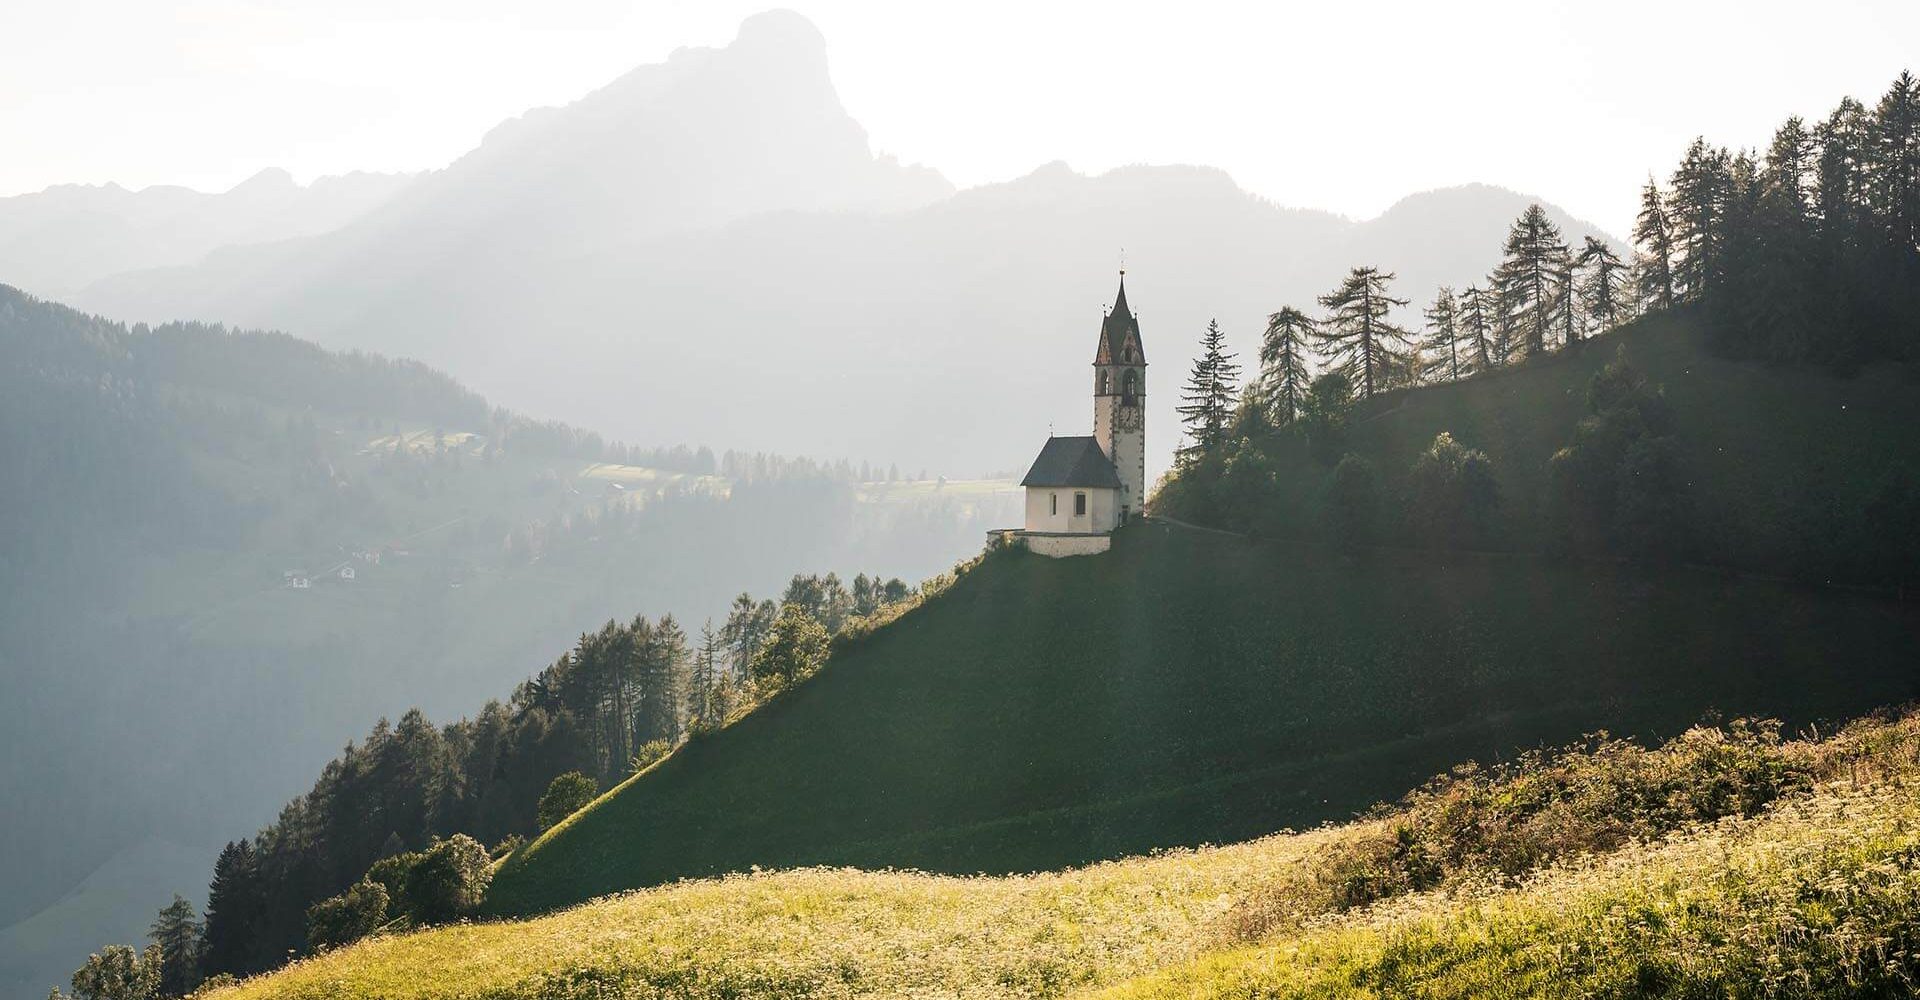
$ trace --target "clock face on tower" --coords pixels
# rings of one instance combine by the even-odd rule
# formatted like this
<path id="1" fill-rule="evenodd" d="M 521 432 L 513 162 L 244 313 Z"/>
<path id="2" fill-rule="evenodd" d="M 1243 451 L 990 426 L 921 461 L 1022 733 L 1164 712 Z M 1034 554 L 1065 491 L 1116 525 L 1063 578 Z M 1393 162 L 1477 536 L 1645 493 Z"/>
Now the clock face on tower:
<path id="1" fill-rule="evenodd" d="M 1141 429 L 1142 423 L 1141 407 L 1135 405 L 1124 405 L 1117 408 L 1116 418 L 1115 422 L 1117 429 L 1125 431 L 1136 431 Z"/>

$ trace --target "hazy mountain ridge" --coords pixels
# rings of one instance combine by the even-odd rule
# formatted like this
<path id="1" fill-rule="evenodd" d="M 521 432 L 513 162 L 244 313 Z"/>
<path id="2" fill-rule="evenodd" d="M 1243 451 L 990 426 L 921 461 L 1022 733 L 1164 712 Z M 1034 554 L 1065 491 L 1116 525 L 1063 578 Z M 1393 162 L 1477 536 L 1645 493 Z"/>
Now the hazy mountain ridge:
<path id="1" fill-rule="evenodd" d="M 413 175 L 361 173 L 322 177 L 299 186 L 284 170 L 267 169 L 223 193 L 210 194 L 175 186 L 154 186 L 132 191 L 118 185 L 58 185 L 37 193 L 0 198 L 0 280 L 50 295 L 64 295 L 122 271 L 191 263 L 225 246 L 312 236 L 336 230 L 395 196 L 414 180 Z"/>
<path id="2" fill-rule="evenodd" d="M 1153 465 L 1163 465 L 1176 439 L 1171 405 L 1192 342 L 1209 319 L 1218 317 L 1247 357 L 1267 314 L 1287 303 L 1307 308 L 1352 264 L 1369 263 L 1399 272 L 1398 294 L 1423 302 L 1438 285 L 1479 281 L 1496 261 L 1505 227 L 1533 198 L 1480 184 L 1412 196 L 1368 222 L 1275 204 L 1209 167 L 1131 166 L 1088 177 L 1054 162 L 1018 179 L 954 192 L 937 174 L 875 157 L 833 90 L 820 33 L 798 15 L 778 11 L 750 19 L 727 48 L 681 50 L 665 64 L 642 67 L 566 107 L 539 109 L 499 125 L 470 153 L 352 225 L 323 236 L 213 254 L 204 264 L 119 275 L 87 290 L 78 301 L 107 315 L 153 320 L 190 314 L 291 330 L 328 344 L 408 353 L 440 364 L 497 399 L 617 434 L 726 441 L 757 448 L 901 455 L 962 471 L 1020 466 L 1046 422 L 1068 431 L 1088 420 L 1076 379 L 1125 248 L 1150 356 Z M 864 401 L 858 412 L 833 403 L 819 388 L 857 385 Z M 990 389 L 1034 401 L 1031 410 L 977 405 Z M 1599 231 L 1554 210 L 1571 242 Z M 969 435 L 930 440 L 921 426 L 970 426 Z M 871 413 L 918 413 L 925 421 L 873 421 Z"/>

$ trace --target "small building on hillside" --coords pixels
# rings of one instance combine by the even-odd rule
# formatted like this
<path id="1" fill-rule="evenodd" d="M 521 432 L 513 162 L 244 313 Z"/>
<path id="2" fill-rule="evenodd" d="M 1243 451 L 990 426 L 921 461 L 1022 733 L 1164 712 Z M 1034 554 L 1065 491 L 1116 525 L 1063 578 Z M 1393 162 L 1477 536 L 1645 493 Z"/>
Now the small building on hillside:
<path id="1" fill-rule="evenodd" d="M 1144 454 L 1145 361 L 1137 320 L 1127 305 L 1123 271 L 1115 306 L 1103 320 L 1093 365 L 1094 433 L 1089 436 L 1049 437 L 1021 484 L 1025 491 L 1025 515 L 1023 528 L 994 531 L 997 542 L 1023 546 L 1039 554 L 1057 557 L 1099 553 L 1110 548 L 1112 531 L 1140 513 L 1145 493 Z"/>

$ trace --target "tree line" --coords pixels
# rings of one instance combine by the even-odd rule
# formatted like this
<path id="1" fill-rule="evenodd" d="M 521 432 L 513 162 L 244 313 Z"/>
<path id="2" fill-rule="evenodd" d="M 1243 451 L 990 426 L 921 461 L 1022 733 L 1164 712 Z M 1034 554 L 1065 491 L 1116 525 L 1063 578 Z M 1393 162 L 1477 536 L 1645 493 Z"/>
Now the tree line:
<path id="1" fill-rule="evenodd" d="M 849 584 L 830 574 L 794 576 L 778 600 L 739 594 L 720 623 L 706 622 L 691 636 L 672 616 L 606 622 L 517 688 L 506 702 L 489 701 L 474 718 L 436 727 L 418 708 L 376 726 L 325 766 L 312 788 L 254 836 L 228 843 L 215 862 L 204 920 L 180 897 L 159 913 L 146 951 L 115 945 L 92 956 L 71 984 L 82 1000 L 145 1000 L 184 995 L 204 982 L 265 972 L 292 958 L 382 930 L 444 922 L 470 914 L 482 898 L 490 864 L 594 798 L 599 790 L 657 762 L 679 744 L 713 731 L 821 668 L 835 643 L 854 642 L 952 582 L 947 574 L 919 586 L 862 573 Z"/>
<path id="2" fill-rule="evenodd" d="M 1305 413 L 1313 378 L 1310 357 L 1322 358 L 1321 374 L 1341 376 L 1357 399 L 1404 387 L 1455 381 L 1562 350 L 1652 310 L 1698 305 L 1712 323 L 1718 348 L 1732 356 L 1849 367 L 1870 361 L 1915 358 L 1920 320 L 1920 84 L 1910 72 L 1900 74 L 1872 110 L 1850 97 L 1814 126 L 1795 116 L 1781 124 L 1766 149 L 1733 151 L 1696 138 L 1663 186 L 1651 176 L 1642 190 L 1629 261 L 1607 242 L 1590 235 L 1573 247 L 1537 203 L 1511 224 L 1499 265 L 1480 283 L 1437 289 L 1416 332 L 1393 318 L 1410 300 L 1392 295 L 1393 272 L 1359 265 L 1318 301 L 1320 316 L 1289 305 L 1268 316 L 1254 378 L 1244 388 L 1216 323 L 1210 323 L 1182 397 L 1181 415 L 1195 456 L 1221 442 L 1242 407 L 1274 427 L 1286 427 Z"/>
<path id="3" fill-rule="evenodd" d="M 1321 529 L 1334 540 L 1363 545 L 1388 537 L 1428 544 L 1500 544 L 1489 457 L 1442 434 L 1412 467 L 1395 473 L 1405 487 L 1404 503 L 1388 510 L 1382 473 L 1367 458 L 1344 451 L 1346 413 L 1354 402 L 1397 390 L 1475 378 L 1564 352 L 1653 311 L 1683 311 L 1706 327 L 1709 347 L 1720 356 L 1849 371 L 1864 363 L 1920 359 L 1920 82 L 1902 72 L 1872 110 L 1849 98 L 1816 126 L 1789 117 L 1763 151 L 1733 151 L 1696 138 L 1664 184 L 1650 177 L 1641 192 L 1631 255 L 1594 236 L 1571 245 L 1539 204 L 1531 205 L 1512 223 L 1492 273 L 1460 290 L 1442 286 L 1422 309 L 1417 328 L 1399 319 L 1412 302 L 1395 294 L 1393 273 L 1374 266 L 1356 266 L 1309 311 L 1290 304 L 1269 315 L 1252 377 L 1244 383 L 1217 323 L 1209 323 L 1181 397 L 1186 443 L 1156 503 L 1187 516 L 1245 516 L 1273 494 L 1272 469 L 1261 443 L 1285 432 L 1302 436 L 1314 457 L 1333 468 Z M 1668 559 L 1688 549 L 1686 480 L 1676 423 L 1663 391 L 1621 358 L 1594 376 L 1587 388 L 1587 416 L 1551 462 L 1543 515 L 1550 550 Z M 1877 532 L 1879 549 L 1913 550 L 1915 531 L 1887 529 L 1906 494 L 1898 482 L 1875 494 L 1867 530 L 1829 518 L 1810 532 Z M 1851 541 L 1837 559 L 1864 579 L 1903 581 L 1911 574 Z"/>

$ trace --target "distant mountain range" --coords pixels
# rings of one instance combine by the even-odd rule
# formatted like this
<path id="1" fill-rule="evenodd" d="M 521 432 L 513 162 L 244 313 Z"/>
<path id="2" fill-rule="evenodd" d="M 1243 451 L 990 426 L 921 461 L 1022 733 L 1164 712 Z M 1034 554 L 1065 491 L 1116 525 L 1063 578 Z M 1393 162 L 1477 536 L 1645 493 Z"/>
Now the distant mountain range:
<path id="1" fill-rule="evenodd" d="M 118 185 L 61 185 L 33 194 L 0 199 L 0 280 L 51 297 L 64 297 L 105 277 L 126 271 L 192 262 L 221 247 L 317 235 L 338 229 L 393 197 L 413 180 L 411 175 L 359 173 L 321 178 L 303 187 L 282 169 L 267 169 L 222 194 L 209 194 L 174 186 L 156 186 L 133 192 Z"/>
<path id="2" fill-rule="evenodd" d="M 285 329 L 327 344 L 420 356 L 508 404 L 625 436 L 710 441 L 755 448 L 871 454 L 962 472 L 1022 467 L 1047 423 L 1067 433 L 1089 422 L 1080 377 L 1124 247 L 1150 357 L 1151 465 L 1164 465 L 1175 443 L 1174 396 L 1194 342 L 1210 317 L 1220 319 L 1243 358 L 1252 354 L 1266 314 L 1286 304 L 1308 307 L 1350 265 L 1368 262 L 1399 273 L 1398 293 L 1421 302 L 1439 285 L 1474 282 L 1495 264 L 1505 226 L 1534 198 L 1478 184 L 1413 195 L 1369 222 L 1280 206 L 1243 190 L 1218 169 L 1142 165 L 1087 177 L 1057 162 L 1016 180 L 958 192 L 935 171 L 876 156 L 832 89 L 822 36 L 800 16 L 779 11 L 750 18 L 727 48 L 683 50 L 564 107 L 540 109 L 504 123 L 449 168 L 423 175 L 335 230 L 191 256 L 91 283 L 74 301 L 118 319 L 154 321 L 189 316 Z M 1569 241 L 1599 231 L 1553 210 Z"/>

